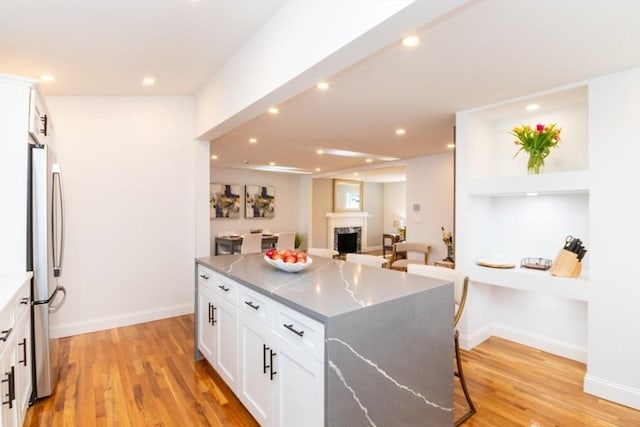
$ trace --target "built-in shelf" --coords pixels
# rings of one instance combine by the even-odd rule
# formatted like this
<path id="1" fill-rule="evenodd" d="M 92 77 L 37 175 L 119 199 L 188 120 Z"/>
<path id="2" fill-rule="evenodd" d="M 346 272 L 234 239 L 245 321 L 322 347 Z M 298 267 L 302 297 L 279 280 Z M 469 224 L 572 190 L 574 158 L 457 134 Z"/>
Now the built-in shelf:
<path id="1" fill-rule="evenodd" d="M 466 270 L 471 281 L 496 286 L 532 292 L 537 292 L 582 301 L 589 301 L 589 282 L 586 277 L 572 278 L 557 277 L 552 275 L 547 271 L 540 271 L 516 267 L 512 269 L 499 269 L 484 267 L 474 264 L 469 264 Z"/>
<path id="2" fill-rule="evenodd" d="M 498 196 L 525 195 L 529 193 L 548 194 L 573 193 L 588 193 L 590 182 L 588 171 L 582 170 L 583 171 L 563 172 L 534 175 L 525 175 L 506 177 L 491 177 L 471 179 L 467 181 L 467 194 L 474 196 Z"/>

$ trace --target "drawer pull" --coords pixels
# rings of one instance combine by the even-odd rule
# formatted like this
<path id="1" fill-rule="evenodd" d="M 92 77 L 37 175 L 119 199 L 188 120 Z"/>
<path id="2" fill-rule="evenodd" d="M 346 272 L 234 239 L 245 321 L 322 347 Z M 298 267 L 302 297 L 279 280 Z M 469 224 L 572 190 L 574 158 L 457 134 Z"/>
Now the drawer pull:
<path id="1" fill-rule="evenodd" d="M 6 342 L 11 333 L 13 329 L 14 328 L 10 328 L 7 330 L 2 330 L 1 332 L 2 336 L 0 336 L 0 340 L 4 342 Z"/>
<path id="2" fill-rule="evenodd" d="M 25 297 L 21 299 L 20 304 L 24 305 L 28 304 L 29 300 L 29 298 L 27 297 Z"/>
<path id="3" fill-rule="evenodd" d="M 283 325 L 284 327 L 290 331 L 301 337 L 305 336 L 304 335 L 304 331 L 299 331 L 294 328 L 293 329 L 293 324 L 288 324 L 290 325 L 284 324 Z"/>
<path id="4" fill-rule="evenodd" d="M 200 274 L 200 277 L 206 280 L 208 280 L 210 277 L 208 275 L 204 274 Z"/>
<path id="5" fill-rule="evenodd" d="M 261 307 L 258 305 L 254 305 L 252 301 L 244 301 L 244 303 L 250 307 L 255 310 L 257 310 Z"/>
<path id="6" fill-rule="evenodd" d="M 223 285 L 219 285 L 218 287 L 225 292 L 227 292 L 231 289 L 227 287 L 226 287 Z"/>

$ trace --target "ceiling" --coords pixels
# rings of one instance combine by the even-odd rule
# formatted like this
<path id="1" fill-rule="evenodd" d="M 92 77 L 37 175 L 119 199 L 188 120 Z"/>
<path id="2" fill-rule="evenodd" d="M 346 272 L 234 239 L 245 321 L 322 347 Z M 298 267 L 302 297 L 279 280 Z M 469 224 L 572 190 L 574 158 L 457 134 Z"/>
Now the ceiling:
<path id="1" fill-rule="evenodd" d="M 640 2 L 630 0 L 556 1 L 473 0 L 424 28 L 417 29 L 422 43 L 411 50 L 397 43 L 334 76 L 326 76 L 332 87 L 322 93 L 313 87 L 280 105 L 277 116 L 265 113 L 212 141 L 213 166 L 274 170 L 269 161 L 292 172 L 348 176 L 353 170 L 366 169 L 361 175 L 382 174 L 389 161 L 395 174 L 405 159 L 446 152 L 453 140 L 454 112 L 568 84 L 640 65 L 640 24 Z M 47 72 L 56 75 L 55 82 L 43 83 L 45 95 L 192 95 L 206 81 L 275 13 L 285 1 L 93 0 L 1 0 L 0 5 L 0 72 L 35 77 Z M 143 87 L 140 80 L 149 74 L 156 78 L 156 86 Z M 331 150 L 346 150 L 358 154 L 354 157 L 331 155 Z M 403 137 L 393 134 L 399 126 L 407 130 Z M 258 142 L 250 145 L 249 138 L 258 138 Z M 321 148 L 326 154 L 315 154 Z"/>
<path id="2" fill-rule="evenodd" d="M 45 95 L 193 95 L 277 10 L 285 2 L 281 0 L 240 1 L 200 0 L 0 0 L 0 73 L 12 74 L 37 78 L 44 74 L 54 74 L 56 81 L 42 84 Z M 155 86 L 142 86 L 141 81 L 146 76 L 155 77 Z"/>

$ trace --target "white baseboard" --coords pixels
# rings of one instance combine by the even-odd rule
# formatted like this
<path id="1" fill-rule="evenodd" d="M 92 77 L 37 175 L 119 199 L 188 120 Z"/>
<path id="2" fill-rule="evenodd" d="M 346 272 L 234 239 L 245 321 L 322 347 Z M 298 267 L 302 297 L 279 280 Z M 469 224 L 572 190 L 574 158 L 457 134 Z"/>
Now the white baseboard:
<path id="1" fill-rule="evenodd" d="M 577 345 L 545 336 L 532 333 L 528 331 L 514 328 L 501 324 L 493 323 L 493 335 L 525 345 L 539 349 L 546 352 L 581 362 L 586 363 L 587 357 L 587 347 Z"/>
<path id="2" fill-rule="evenodd" d="M 366 252 L 382 250 L 382 246 L 369 246 L 363 249 L 362 248 L 362 252 Z"/>
<path id="3" fill-rule="evenodd" d="M 464 350 L 471 350 L 476 346 L 480 344 L 493 335 L 493 330 L 491 324 L 488 324 L 478 330 L 471 333 L 460 333 L 459 340 L 460 348 Z"/>
<path id="4" fill-rule="evenodd" d="M 584 392 L 590 394 L 636 409 L 640 410 L 640 389 L 629 387 L 625 385 L 617 383 L 587 374 L 584 380 Z"/>
<path id="5" fill-rule="evenodd" d="M 50 332 L 52 338 L 56 338 L 70 336 L 97 331 L 147 322 L 157 320 L 193 313 L 194 309 L 194 303 L 187 303 L 154 310 L 148 310 L 120 315 L 91 319 L 81 322 L 70 323 L 52 326 Z"/>

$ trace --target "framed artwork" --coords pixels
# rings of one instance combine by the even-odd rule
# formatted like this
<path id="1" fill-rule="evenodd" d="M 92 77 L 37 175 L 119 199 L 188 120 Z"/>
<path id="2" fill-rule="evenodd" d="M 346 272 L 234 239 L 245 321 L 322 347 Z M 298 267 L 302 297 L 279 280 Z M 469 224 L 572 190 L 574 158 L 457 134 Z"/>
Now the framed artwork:
<path id="1" fill-rule="evenodd" d="M 245 218 L 274 218 L 275 208 L 275 189 L 273 186 L 251 185 L 245 185 Z"/>
<path id="2" fill-rule="evenodd" d="M 210 218 L 227 218 L 236 219 L 240 218 L 240 206 L 241 186 L 239 185 L 227 184 L 210 184 Z"/>

